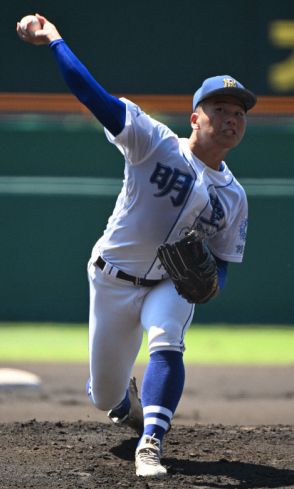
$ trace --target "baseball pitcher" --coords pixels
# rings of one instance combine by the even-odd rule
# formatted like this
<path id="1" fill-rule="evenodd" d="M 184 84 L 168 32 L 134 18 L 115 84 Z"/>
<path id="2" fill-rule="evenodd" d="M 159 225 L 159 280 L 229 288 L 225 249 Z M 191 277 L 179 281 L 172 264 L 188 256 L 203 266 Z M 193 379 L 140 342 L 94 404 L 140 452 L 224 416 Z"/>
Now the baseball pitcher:
<path id="1" fill-rule="evenodd" d="M 256 103 L 256 96 L 230 75 L 214 76 L 205 80 L 193 97 L 190 122 L 191 129 L 190 138 L 180 138 L 164 124 L 151 117 L 132 101 L 110 95 L 93 77 L 70 49 L 53 24 L 44 17 L 36 14 L 40 29 L 29 29 L 17 24 L 17 32 L 21 39 L 34 45 L 48 45 L 69 89 L 94 115 L 104 127 L 107 140 L 116 146 L 124 163 L 124 181 L 114 209 L 103 234 L 94 245 L 88 267 L 90 294 L 89 335 L 90 375 L 87 392 L 97 409 L 108 411 L 109 418 L 118 426 L 125 424 L 135 429 L 140 436 L 135 455 L 136 475 L 147 477 L 164 477 L 168 472 L 161 462 L 163 438 L 170 426 L 184 388 L 184 338 L 193 318 L 195 304 L 202 304 L 214 298 L 225 285 L 229 262 L 241 263 L 244 252 L 247 222 L 247 202 L 245 192 L 224 161 L 229 150 L 237 146 L 242 139 L 246 128 L 246 114 Z M 143 330 L 147 333 L 150 356 L 141 387 L 141 402 L 138 397 L 132 370 L 141 345 Z"/>

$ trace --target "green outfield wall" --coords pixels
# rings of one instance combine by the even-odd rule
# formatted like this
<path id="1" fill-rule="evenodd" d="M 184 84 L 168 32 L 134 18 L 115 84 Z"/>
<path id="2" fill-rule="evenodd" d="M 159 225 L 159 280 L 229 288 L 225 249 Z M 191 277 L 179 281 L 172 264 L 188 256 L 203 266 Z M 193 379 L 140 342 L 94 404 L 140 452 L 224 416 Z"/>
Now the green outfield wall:
<path id="1" fill-rule="evenodd" d="M 88 321 L 88 290 L 86 267 L 91 248 L 103 230 L 110 215 L 123 178 L 123 161 L 118 151 L 107 142 L 99 125 L 92 120 L 79 117 L 52 119 L 39 116 L 19 117 L 0 120 L 1 167 L 0 184 L 0 227 L 1 231 L 0 290 L 0 321 L 66 321 L 75 322 Z M 294 170 L 293 164 L 294 144 L 293 140 L 294 124 L 291 119 L 275 121 L 258 122 L 253 117 L 249 122 L 248 131 L 242 144 L 230 154 L 227 161 L 247 190 L 250 210 L 248 237 L 245 260 L 242 265 L 231 265 L 227 287 L 219 298 L 206 305 L 199 306 L 195 318 L 202 322 L 253 323 L 294 323 L 293 286 L 294 262 L 293 256 Z M 182 136 L 188 136 L 188 126 L 184 120 L 168 119 L 161 117 Z"/>

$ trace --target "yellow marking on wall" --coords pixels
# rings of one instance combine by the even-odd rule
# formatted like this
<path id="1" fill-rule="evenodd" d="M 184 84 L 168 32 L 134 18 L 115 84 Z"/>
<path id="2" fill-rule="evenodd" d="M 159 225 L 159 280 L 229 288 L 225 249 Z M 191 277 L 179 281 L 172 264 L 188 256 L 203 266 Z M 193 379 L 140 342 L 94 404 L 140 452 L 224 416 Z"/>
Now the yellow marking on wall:
<path id="1" fill-rule="evenodd" d="M 268 76 L 268 80 L 271 87 L 274 91 L 286 93 L 294 90 L 294 20 L 275 20 L 269 26 L 269 38 L 271 42 L 276 48 L 283 49 L 292 49 L 293 51 L 286 59 L 278 63 L 273 64 L 269 69 Z"/>
<path id="2" fill-rule="evenodd" d="M 269 31 L 269 36 L 273 44 L 279 47 L 283 48 L 294 47 L 294 21 L 288 20 L 276 20 L 270 24 Z"/>

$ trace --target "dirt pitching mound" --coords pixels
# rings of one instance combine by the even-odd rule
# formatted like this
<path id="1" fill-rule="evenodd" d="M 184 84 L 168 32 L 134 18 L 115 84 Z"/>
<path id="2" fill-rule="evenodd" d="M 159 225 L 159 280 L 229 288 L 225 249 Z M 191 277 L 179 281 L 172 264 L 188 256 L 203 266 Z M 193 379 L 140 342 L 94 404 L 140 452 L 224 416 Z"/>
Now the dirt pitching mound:
<path id="1" fill-rule="evenodd" d="M 162 480 L 144 479 L 135 476 L 134 465 L 134 455 L 137 439 L 127 428 L 120 428 L 107 424 L 83 421 L 73 422 L 40 422 L 32 421 L 0 424 L 1 489 L 44 489 L 48 488 L 70 489 L 125 488 L 147 489 L 164 487 L 169 489 L 194 488 L 237 488 L 241 489 L 294 487 L 294 426 L 240 426 L 206 425 L 183 426 L 175 425 L 166 437 L 162 462 L 168 468 L 168 477 Z"/>

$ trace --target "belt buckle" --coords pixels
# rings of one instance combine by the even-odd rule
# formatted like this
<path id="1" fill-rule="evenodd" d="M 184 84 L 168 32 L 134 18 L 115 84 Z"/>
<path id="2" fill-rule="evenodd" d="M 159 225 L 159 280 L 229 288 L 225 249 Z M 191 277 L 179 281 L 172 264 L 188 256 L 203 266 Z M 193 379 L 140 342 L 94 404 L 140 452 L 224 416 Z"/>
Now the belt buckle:
<path id="1" fill-rule="evenodd" d="M 135 281 L 134 282 L 135 286 L 139 286 L 140 284 L 140 278 L 139 277 L 135 277 Z"/>

